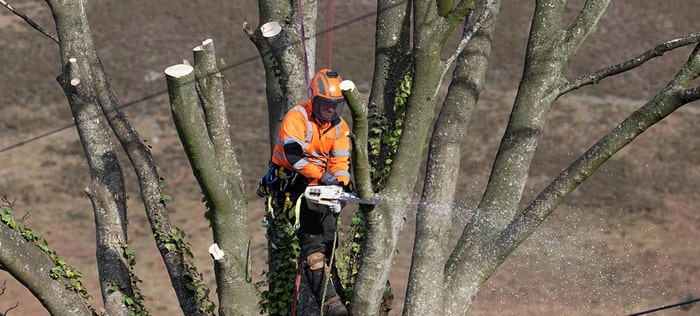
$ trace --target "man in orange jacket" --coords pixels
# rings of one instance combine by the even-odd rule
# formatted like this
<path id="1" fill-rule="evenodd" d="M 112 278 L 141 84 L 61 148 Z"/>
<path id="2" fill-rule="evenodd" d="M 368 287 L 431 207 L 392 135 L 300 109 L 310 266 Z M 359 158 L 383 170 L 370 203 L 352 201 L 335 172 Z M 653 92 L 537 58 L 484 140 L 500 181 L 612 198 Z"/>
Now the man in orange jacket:
<path id="1" fill-rule="evenodd" d="M 324 68 L 315 74 L 310 84 L 313 95 L 310 101 L 294 106 L 283 118 L 272 156 L 272 163 L 285 169 L 285 174 L 293 175 L 288 188 L 282 189 L 298 197 L 308 185 L 333 185 L 348 186 L 350 182 L 350 158 L 351 146 L 348 123 L 340 116 L 345 101 L 340 89 L 341 77 L 335 72 Z M 332 282 L 327 282 L 329 274 L 327 262 L 332 254 L 336 227 L 336 219 L 340 209 L 329 212 L 321 212 L 309 209 L 306 203 L 302 203 L 300 213 L 300 225 L 298 233 L 302 256 L 306 261 L 304 265 L 306 275 L 317 302 L 324 302 L 324 315 L 347 315 L 347 311 L 340 299 Z"/>

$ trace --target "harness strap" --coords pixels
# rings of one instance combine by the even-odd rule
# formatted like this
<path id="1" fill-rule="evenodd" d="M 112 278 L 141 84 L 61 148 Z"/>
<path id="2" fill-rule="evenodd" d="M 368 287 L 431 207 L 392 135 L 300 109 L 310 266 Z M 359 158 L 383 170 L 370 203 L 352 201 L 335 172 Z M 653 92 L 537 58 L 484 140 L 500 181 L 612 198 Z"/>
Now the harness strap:
<path id="1" fill-rule="evenodd" d="M 272 215 L 273 220 L 275 216 L 274 213 L 274 208 L 271 206 L 273 205 L 272 200 L 272 194 L 268 194 L 267 197 L 267 202 L 266 204 L 267 208 L 266 212 Z"/>
<path id="2" fill-rule="evenodd" d="M 302 202 L 303 194 L 299 194 L 301 195 L 298 197 L 294 206 L 294 210 L 295 222 L 293 226 L 294 231 L 297 232 L 300 227 L 300 211 Z"/>

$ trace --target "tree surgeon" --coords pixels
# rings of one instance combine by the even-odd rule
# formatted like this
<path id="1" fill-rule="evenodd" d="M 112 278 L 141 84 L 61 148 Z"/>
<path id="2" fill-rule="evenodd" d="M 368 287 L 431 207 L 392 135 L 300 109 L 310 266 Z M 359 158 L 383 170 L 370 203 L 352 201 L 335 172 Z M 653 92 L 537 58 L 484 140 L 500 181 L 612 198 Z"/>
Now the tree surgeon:
<path id="1" fill-rule="evenodd" d="M 348 123 L 340 116 L 345 103 L 340 87 L 341 77 L 335 72 L 325 68 L 317 72 L 312 79 L 310 85 L 312 95 L 309 101 L 295 106 L 284 116 L 272 155 L 270 168 L 260 184 L 268 184 L 259 195 L 270 194 L 271 207 L 277 212 L 298 209 L 295 227 L 299 241 L 302 270 L 316 302 L 324 315 L 347 315 L 347 310 L 341 301 L 330 275 L 331 259 L 334 253 L 336 233 L 337 218 L 344 204 L 335 203 L 327 207 L 320 207 L 308 202 L 303 193 L 310 186 L 342 186 L 347 192 L 351 190 L 350 158 L 351 146 Z M 274 238 L 268 235 L 274 245 Z"/>

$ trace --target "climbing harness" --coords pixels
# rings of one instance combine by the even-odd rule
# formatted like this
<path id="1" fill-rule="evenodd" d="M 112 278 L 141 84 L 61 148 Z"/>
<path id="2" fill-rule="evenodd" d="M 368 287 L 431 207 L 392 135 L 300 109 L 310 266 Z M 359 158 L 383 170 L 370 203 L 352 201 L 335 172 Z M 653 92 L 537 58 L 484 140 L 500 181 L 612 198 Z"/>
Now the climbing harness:
<path id="1" fill-rule="evenodd" d="M 276 171 L 274 165 L 270 164 L 268 170 L 264 176 L 260 178 L 259 182 L 259 186 L 256 193 L 259 197 L 264 197 L 270 195 L 270 188 L 276 183 L 278 179 L 274 173 Z"/>
<path id="2" fill-rule="evenodd" d="M 270 164 L 267 172 L 259 181 L 259 186 L 255 193 L 259 196 L 266 198 L 265 209 L 265 214 L 261 222 L 261 226 L 266 228 L 266 235 L 272 247 L 277 250 L 279 246 L 283 246 L 278 238 L 276 229 L 274 225 L 277 214 L 275 214 L 275 208 L 284 212 L 290 211 L 289 218 L 294 217 L 294 223 L 291 227 L 296 234 L 300 226 L 300 212 L 303 194 L 299 195 L 293 203 L 290 199 L 291 195 L 288 191 L 300 182 L 302 177 L 295 172 L 291 172 L 282 167 Z"/>

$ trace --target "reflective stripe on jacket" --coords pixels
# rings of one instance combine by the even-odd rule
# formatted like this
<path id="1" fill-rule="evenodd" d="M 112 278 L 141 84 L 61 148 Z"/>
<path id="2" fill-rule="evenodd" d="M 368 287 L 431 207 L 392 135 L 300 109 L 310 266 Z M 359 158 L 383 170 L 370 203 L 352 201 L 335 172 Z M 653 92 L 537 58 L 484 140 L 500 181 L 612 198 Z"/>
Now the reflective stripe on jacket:
<path id="1" fill-rule="evenodd" d="M 310 185 L 318 185 L 318 180 L 326 171 L 328 165 L 328 172 L 345 184 L 349 184 L 350 178 L 349 170 L 351 145 L 348 125 L 341 117 L 337 124 L 333 125 L 329 122 L 320 122 L 312 117 L 312 101 L 292 107 L 283 119 L 272 156 L 272 162 L 278 165 L 297 172 L 311 180 Z M 303 151 L 304 157 L 292 165 L 288 161 L 284 149 L 284 145 L 294 143 L 300 144 Z"/>

